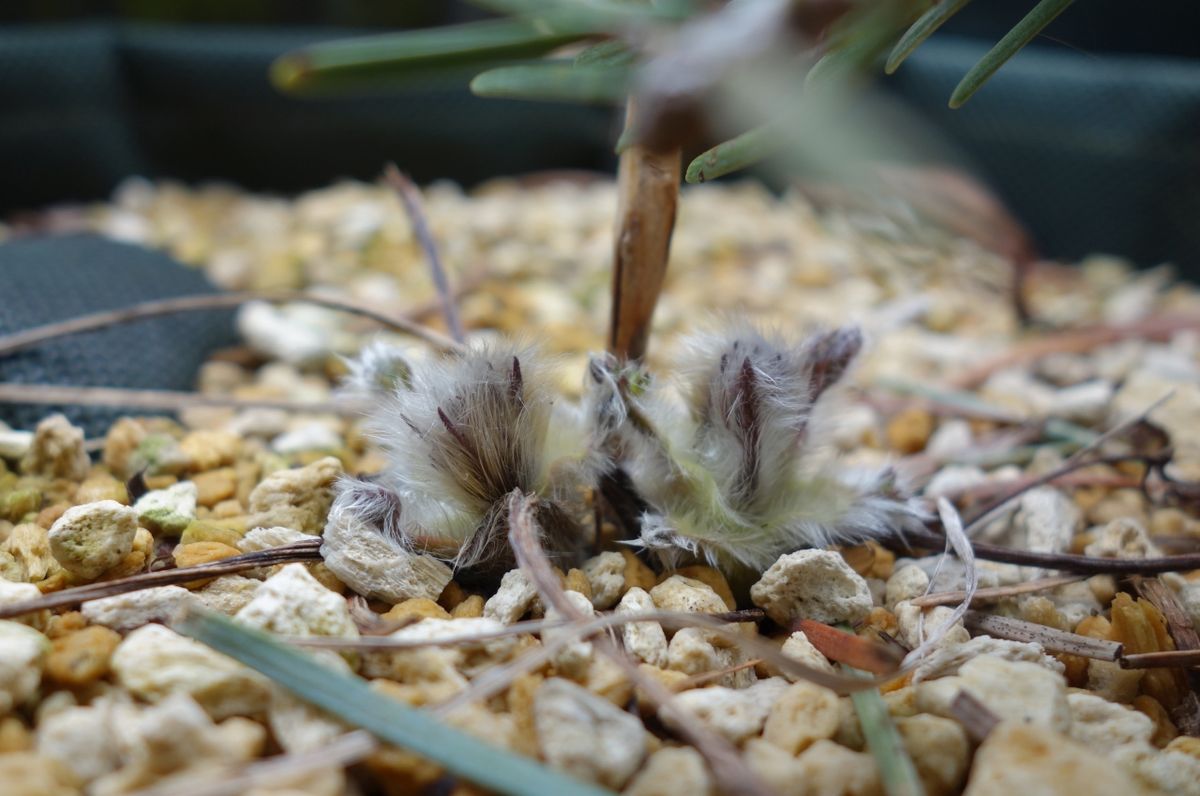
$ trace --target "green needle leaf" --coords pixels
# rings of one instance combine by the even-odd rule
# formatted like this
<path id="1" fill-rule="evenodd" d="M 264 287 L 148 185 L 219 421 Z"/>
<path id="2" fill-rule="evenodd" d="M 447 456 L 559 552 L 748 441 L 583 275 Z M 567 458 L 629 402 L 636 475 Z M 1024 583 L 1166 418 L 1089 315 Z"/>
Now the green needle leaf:
<path id="1" fill-rule="evenodd" d="M 936 31 L 955 14 L 968 4 L 969 0 L 941 0 L 926 11 L 904 34 L 890 53 L 885 66 L 885 73 L 891 74 L 931 35 Z"/>
<path id="2" fill-rule="evenodd" d="M 1070 5 L 1075 0 L 1042 0 L 991 49 L 963 78 L 953 92 L 949 104 L 951 108 L 958 108 L 974 95 L 998 69 L 1024 47 Z"/>
<path id="3" fill-rule="evenodd" d="M 547 63 L 501 67 L 483 72 L 471 81 L 470 88 L 476 95 L 484 97 L 574 102 L 588 104 L 622 102 L 626 95 L 631 74 L 629 68 L 606 66 L 577 66 L 570 62 Z"/>
<path id="4" fill-rule="evenodd" d="M 634 54 L 625 42 L 616 39 L 612 39 L 597 43 L 584 49 L 575 56 L 574 63 L 579 66 L 599 65 L 612 66 L 619 66 L 631 64 L 634 59 Z"/>
<path id="5" fill-rule="evenodd" d="M 851 699 L 858 717 L 866 744 L 876 762 L 885 793 L 889 796 L 925 796 L 925 791 L 914 764 L 892 719 L 888 706 L 878 688 L 874 688 L 851 693 Z M 867 673 L 842 665 L 842 669 L 848 674 L 870 677 Z M 838 628 L 849 633 L 849 628 L 841 624 Z"/>
<path id="6" fill-rule="evenodd" d="M 272 83 L 286 92 L 303 92 L 392 81 L 426 74 L 430 71 L 484 65 L 508 59 L 542 55 L 563 44 L 586 37 L 592 32 L 588 26 L 548 25 L 522 20 L 491 20 L 466 24 L 322 43 L 283 55 L 271 66 Z"/>
<path id="7" fill-rule="evenodd" d="M 702 183 L 748 167 L 769 157 L 780 149 L 784 143 L 784 139 L 776 125 L 768 123 L 746 132 L 734 138 L 717 145 L 698 156 L 688 166 L 685 177 L 688 183 Z"/>
<path id="8" fill-rule="evenodd" d="M 175 629 L 259 671 L 299 697 L 356 726 L 366 729 L 383 741 L 400 746 L 433 760 L 450 772 L 492 790 L 509 794 L 562 794 L 566 796 L 604 796 L 608 791 L 549 770 L 532 760 L 491 745 L 449 727 L 370 688 L 361 678 L 332 671 L 314 661 L 310 656 L 287 647 L 260 631 L 243 627 L 214 612 L 196 610 L 174 625 Z"/>

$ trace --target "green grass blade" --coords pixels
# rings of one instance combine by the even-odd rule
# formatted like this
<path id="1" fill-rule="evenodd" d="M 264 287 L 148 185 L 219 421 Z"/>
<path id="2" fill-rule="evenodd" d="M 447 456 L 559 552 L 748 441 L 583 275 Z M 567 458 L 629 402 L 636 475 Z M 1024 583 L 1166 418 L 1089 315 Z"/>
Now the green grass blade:
<path id="1" fill-rule="evenodd" d="M 500 67 L 483 72 L 470 82 L 471 91 L 481 97 L 573 102 L 586 104 L 619 103 L 625 98 L 631 74 L 628 68 L 603 66 L 577 66 L 570 62 L 552 62 L 548 63 Z"/>
<path id="2" fill-rule="evenodd" d="M 688 166 L 685 177 L 688 183 L 702 183 L 745 168 L 761 161 L 778 152 L 784 142 L 781 132 L 774 124 L 764 124 L 716 146 L 696 157 Z"/>
<path id="3" fill-rule="evenodd" d="M 958 108 L 973 96 L 991 77 L 996 71 L 1025 46 L 1070 5 L 1075 0 L 1042 0 L 977 63 L 973 66 L 954 89 L 948 106 Z"/>
<path id="4" fill-rule="evenodd" d="M 931 7 L 906 31 L 890 53 L 885 66 L 885 72 L 890 75 L 930 36 L 955 14 L 968 4 L 969 0 L 940 0 Z"/>
<path id="5" fill-rule="evenodd" d="M 493 64 L 498 61 L 542 55 L 560 45 L 586 37 L 592 31 L 584 26 L 547 27 L 525 20 L 492 20 L 430 29 L 410 31 L 323 43 L 285 54 L 271 65 L 271 79 L 275 86 L 285 91 L 301 93 L 387 82 L 432 71 Z"/>
<path id="6" fill-rule="evenodd" d="M 547 769 L 530 759 L 490 745 L 443 724 L 371 689 L 360 677 L 335 672 L 315 662 L 311 657 L 281 644 L 260 631 L 245 628 L 220 615 L 206 611 L 194 611 L 175 625 L 175 629 L 257 670 L 301 698 L 351 724 L 367 730 L 385 742 L 400 746 L 433 760 L 448 771 L 494 791 L 511 794 L 562 794 L 566 796 L 601 796 L 610 792 Z"/>
<path id="7" fill-rule="evenodd" d="M 690 5 L 678 2 L 664 3 L 633 3 L 620 0 L 468 0 L 472 5 L 498 14 L 535 20 L 550 20 L 557 23 L 580 22 L 610 30 L 633 24 L 660 21 L 677 21 L 687 18 L 693 11 Z"/>
<path id="8" fill-rule="evenodd" d="M 886 702 L 878 688 L 853 692 L 850 696 L 861 726 L 867 747 L 876 761 L 884 791 L 889 796 L 925 796 L 925 790 L 913 762 L 893 721 Z M 845 665 L 840 666 L 846 673 L 868 678 L 869 674 Z M 839 625 L 840 631 L 851 632 L 847 626 Z"/>

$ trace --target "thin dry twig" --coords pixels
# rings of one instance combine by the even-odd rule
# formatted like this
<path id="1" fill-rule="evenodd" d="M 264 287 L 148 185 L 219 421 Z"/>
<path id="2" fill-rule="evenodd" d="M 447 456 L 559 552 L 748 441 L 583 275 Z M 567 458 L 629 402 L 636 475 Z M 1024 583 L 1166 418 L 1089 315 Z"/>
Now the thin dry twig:
<path id="1" fill-rule="evenodd" d="M 969 692 L 961 689 L 950 704 L 950 712 L 953 718 L 961 724 L 968 735 L 974 743 L 982 743 L 1000 722 L 1001 718 Z"/>
<path id="2" fill-rule="evenodd" d="M 1011 585 L 977 589 L 970 604 L 1051 589 L 1083 580 L 1082 576 L 1073 575 L 1039 579 Z M 967 593 L 963 590 L 955 590 L 927 594 L 909 600 L 912 605 L 923 608 L 957 603 L 965 599 Z"/>
<path id="3" fill-rule="evenodd" d="M 247 553 L 218 561 L 192 566 L 143 573 L 124 578 L 81 586 L 47 594 L 38 598 L 0 605 L 0 620 L 39 611 L 78 605 L 89 601 L 161 586 L 171 585 L 236 573 L 265 566 L 295 562 L 320 560 L 320 538 L 314 538 L 279 547 Z"/>
<path id="4" fill-rule="evenodd" d="M 454 300 L 447 275 L 440 258 L 439 250 L 428 223 L 420 191 L 409 177 L 398 169 L 394 163 L 388 163 L 384 171 L 384 178 L 400 200 L 405 209 L 414 232 L 426 256 L 447 328 L 455 341 L 461 344 L 465 339 L 463 327 Z"/>
<path id="5" fill-rule="evenodd" d="M 1021 620 L 969 611 L 964 615 L 964 623 L 968 630 L 987 634 L 993 637 L 1040 644 L 1047 651 L 1065 653 L 1105 661 L 1117 661 L 1123 654 L 1123 645 L 1117 642 L 1092 638 Z"/>
<path id="6" fill-rule="evenodd" d="M 330 767 L 342 767 L 354 764 L 376 751 L 380 745 L 374 736 L 364 730 L 356 730 L 345 734 L 318 748 L 298 754 L 281 755 L 239 767 L 223 773 L 208 772 L 198 781 L 173 781 L 168 785 L 157 785 L 137 792 L 132 796 L 236 796 L 257 787 L 292 779 Z"/>
<path id="7" fill-rule="evenodd" d="M 201 407 L 212 407 L 241 409 L 266 408 L 297 412 L 354 416 L 360 414 L 359 407 L 333 402 L 309 402 L 285 400 L 251 399 L 233 396 L 210 395 L 194 392 L 44 384 L 0 383 L 0 403 L 18 403 L 46 405 L 106 406 L 159 411 L 173 411 Z"/>
<path id="8" fill-rule="evenodd" d="M 671 691 L 658 681 L 644 675 L 625 653 L 603 638 L 597 639 L 595 648 L 619 666 L 669 724 L 704 757 L 721 789 L 726 793 L 768 796 L 770 792 L 728 742 L 676 705 Z M 519 565 L 529 576 L 545 603 L 563 615 L 577 621 L 586 621 L 587 617 L 578 611 L 565 595 L 541 546 L 536 529 L 532 499 L 516 489 L 510 496 L 508 503 L 510 542 Z"/>
<path id="9" fill-rule="evenodd" d="M 1191 329 L 1200 329 L 1200 318 L 1193 316 L 1172 316 L 1168 315 L 1147 318 L 1127 324 L 1097 326 L 1049 335 L 1020 344 L 1006 353 L 967 371 L 954 378 L 951 385 L 958 388 L 972 388 L 986 380 L 992 373 L 1059 353 L 1082 353 L 1126 339 L 1166 339 L 1178 332 Z"/>
<path id="10" fill-rule="evenodd" d="M 431 329 L 404 317 L 389 315 L 362 304 L 300 291 L 243 291 L 236 292 L 177 297 L 146 302 L 115 310 L 99 312 L 0 336 L 0 357 L 56 338 L 110 327 L 144 319 L 183 312 L 233 308 L 252 301 L 279 303 L 308 303 L 365 317 L 390 329 L 417 337 L 439 349 L 448 351 L 460 348 L 459 343 Z"/>
<path id="11" fill-rule="evenodd" d="M 978 529 L 1009 503 L 1032 489 L 1051 483 L 1075 471 L 1094 466 L 1112 465 L 1139 460 L 1148 464 L 1165 464 L 1169 459 L 1169 455 L 1157 454 L 1132 453 L 1128 454 L 1074 460 L 1069 460 L 1057 468 L 1040 476 L 1023 481 L 979 510 L 966 526 L 968 534 Z"/>
<path id="12" fill-rule="evenodd" d="M 1200 568 L 1200 553 L 1194 553 L 1139 559 L 1114 559 L 1066 553 L 1048 553 L 1011 548 L 976 541 L 971 543 L 976 557 L 990 561 L 1059 570 L 1087 575 L 1102 574 L 1127 575 L 1154 575 L 1166 572 L 1185 571 Z M 880 539 L 892 548 L 909 551 L 914 547 L 941 549 L 946 541 L 941 535 L 928 531 L 906 531 L 903 538 Z"/>
<path id="13" fill-rule="evenodd" d="M 1119 659 L 1120 668 L 1131 669 L 1162 668 L 1174 667 L 1187 668 L 1200 667 L 1200 649 L 1187 649 L 1125 655 Z"/>

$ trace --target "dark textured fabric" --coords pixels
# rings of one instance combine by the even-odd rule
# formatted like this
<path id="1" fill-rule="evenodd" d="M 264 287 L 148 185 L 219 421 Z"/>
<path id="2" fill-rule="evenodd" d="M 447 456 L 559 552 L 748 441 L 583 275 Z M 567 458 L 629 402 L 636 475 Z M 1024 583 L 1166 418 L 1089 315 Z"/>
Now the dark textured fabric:
<path id="1" fill-rule="evenodd" d="M 322 186 L 341 176 L 373 179 L 390 159 L 422 181 L 445 176 L 469 184 L 488 177 L 551 168 L 613 168 L 614 115 L 606 109 L 477 99 L 460 86 L 401 87 L 375 96 L 315 100 L 279 96 L 267 82 L 267 66 L 276 55 L 306 43 L 351 35 L 351 30 L 95 25 L 69 27 L 10 27 L 0 30 L 0 214 L 66 200 L 102 198 L 126 175 L 229 180 L 255 190 L 292 192 Z M 1078 52 L 1041 39 L 1016 57 L 964 108 L 952 112 L 945 106 L 954 85 L 1020 11 L 973 3 L 953 28 L 982 36 L 966 40 L 939 31 L 895 75 L 877 82 L 929 118 L 1030 226 L 1045 254 L 1071 258 L 1096 250 L 1125 255 L 1144 267 L 1169 259 L 1194 278 L 1200 276 L 1200 228 L 1193 221 L 1200 209 L 1200 64 L 1192 59 Z M 1107 17 L 1077 4 L 1055 23 L 1054 31 L 1090 46 L 1117 40 L 1111 1 Z M 1146 42 L 1140 26 L 1130 41 Z"/>
<path id="2" fill-rule="evenodd" d="M 0 334 L 159 298 L 217 292 L 200 271 L 181 265 L 165 254 L 89 235 L 20 239 L 0 246 Z M 62 338 L 0 358 L 0 381 L 12 383 L 39 383 L 177 390 L 193 389 L 198 368 L 213 349 L 236 342 L 231 311 L 202 311 L 166 316 Z M 14 427 L 31 428 L 49 412 L 62 411 L 91 435 L 103 434 L 110 423 L 123 412 L 117 409 L 0 404 L 0 419 Z"/>

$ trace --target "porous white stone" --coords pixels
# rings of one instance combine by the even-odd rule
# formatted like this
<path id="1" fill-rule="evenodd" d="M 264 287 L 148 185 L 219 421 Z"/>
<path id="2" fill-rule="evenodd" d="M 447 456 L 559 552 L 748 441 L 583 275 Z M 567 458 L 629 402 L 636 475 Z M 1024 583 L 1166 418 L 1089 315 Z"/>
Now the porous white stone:
<path id="1" fill-rule="evenodd" d="M 215 579 L 203 588 L 190 593 L 203 607 L 231 616 L 235 614 L 251 601 L 262 581 L 239 575 L 227 575 Z"/>
<path id="2" fill-rule="evenodd" d="M 597 610 L 606 610 L 615 605 L 622 595 L 625 585 L 625 559 L 621 554 L 613 552 L 604 552 L 585 561 L 582 568 L 592 589 L 592 603 Z"/>
<path id="3" fill-rule="evenodd" d="M 33 443 L 34 433 L 29 431 L 15 430 L 7 428 L 0 429 L 0 458 L 11 460 L 19 460 L 28 453 Z"/>
<path id="4" fill-rule="evenodd" d="M 20 467 L 23 473 L 55 478 L 62 478 L 78 482 L 85 479 L 92 463 L 85 447 L 85 437 L 83 429 L 73 426 L 63 414 L 52 414 L 38 423 L 32 440 L 21 461 Z"/>
<path id="5" fill-rule="evenodd" d="M 158 702 L 175 693 L 186 693 L 194 699 L 215 719 L 238 715 L 251 716 L 262 713 L 269 701 L 269 683 L 258 674 L 229 658 L 196 641 L 186 638 L 161 625 L 152 624 L 137 629 L 124 639 L 113 653 L 111 664 L 117 683 L 134 695 L 149 702 Z"/>
<path id="6" fill-rule="evenodd" d="M 197 517 L 197 503 L 198 491 L 196 485 L 190 481 L 183 481 L 161 490 L 155 490 L 148 492 L 136 501 L 133 508 L 139 521 L 146 527 L 154 531 L 169 534 L 179 534 Z"/>
<path id="7" fill-rule="evenodd" d="M 979 486 L 988 480 L 985 472 L 979 467 L 972 465 L 951 465 L 942 468 L 932 477 L 926 486 L 924 493 L 927 497 L 934 498 L 945 496 L 952 498 L 969 489 Z"/>
<path id="8" fill-rule="evenodd" d="M 131 551 L 138 526 L 138 512 L 111 499 L 68 508 L 53 524 L 48 535 L 51 552 L 64 569 L 84 579 L 93 579 L 119 563 Z"/>
<path id="9" fill-rule="evenodd" d="M 1151 540 L 1143 524 L 1136 519 L 1129 517 L 1122 517 L 1109 522 L 1101 529 L 1097 539 L 1085 547 L 1085 555 L 1108 558 L 1131 559 L 1161 556 L 1161 551 Z"/>
<path id="10" fill-rule="evenodd" d="M 623 792 L 623 796 L 710 796 L 713 792 L 713 783 L 702 756 L 692 747 L 664 747 L 653 753 L 639 772 Z"/>
<path id="11" fill-rule="evenodd" d="M 324 423 L 311 422 L 278 435 L 271 441 L 271 446 L 274 451 L 282 455 L 288 455 L 312 451 L 334 451 L 344 446 L 344 442 L 340 434 L 328 425 Z"/>
<path id="12" fill-rule="evenodd" d="M 811 642 L 803 631 L 795 631 L 784 642 L 781 648 L 782 654 L 809 668 L 832 673 L 834 669 L 833 665 Z"/>
<path id="13" fill-rule="evenodd" d="M 267 722 L 272 734 L 284 751 L 290 754 L 301 754 L 321 749 L 349 730 L 347 725 L 281 687 L 274 686 L 267 714 Z M 317 650 L 310 653 L 315 660 L 335 672 L 342 674 L 352 674 L 351 669 L 342 657 L 328 650 Z"/>
<path id="14" fill-rule="evenodd" d="M 326 636 L 356 639 L 359 635 L 345 598 L 320 584 L 302 563 L 293 563 L 284 566 L 257 589 L 252 600 L 234 616 L 239 623 L 285 636 Z"/>
<path id="15" fill-rule="evenodd" d="M 10 621 L 0 621 L 0 716 L 6 715 L 34 695 L 39 685 L 46 657 L 50 650 L 50 642 L 39 632 L 23 624 Z"/>
<path id="16" fill-rule="evenodd" d="M 655 604 L 660 610 L 690 613 L 722 613 L 727 611 L 728 607 L 720 596 L 706 583 L 680 575 L 673 575 L 650 589 L 649 594 Z"/>
<path id="17" fill-rule="evenodd" d="M 114 706 L 107 700 L 99 700 L 96 705 L 84 707 L 69 707 L 45 716 L 39 721 L 36 736 L 36 747 L 39 754 L 54 761 L 69 770 L 79 782 L 91 782 L 117 769 L 122 763 L 119 738 L 116 732 Z"/>
<path id="18" fill-rule="evenodd" d="M 779 624 L 786 626 L 796 619 L 805 618 L 830 624 L 845 622 L 854 623 L 866 617 L 873 605 L 867 583 L 837 553 L 823 550 L 802 550 L 780 557 L 751 588 L 751 599 Z"/>
<path id="19" fill-rule="evenodd" d="M 1061 490 L 1048 486 L 1042 486 L 1025 493 L 1020 499 L 1013 521 L 1015 544 L 1035 552 L 1058 553 L 1066 551 L 1081 522 L 1082 515 L 1077 505 Z M 1034 568 L 1026 568 L 1028 577 L 1039 577 L 1044 573 Z"/>
<path id="20" fill-rule="evenodd" d="M 389 542 L 350 512 L 334 508 L 325 527 L 321 550 L 325 565 L 344 583 L 362 595 L 393 603 L 416 597 L 436 600 L 452 578 L 452 571 L 446 564 L 428 555 L 407 551 Z"/>
<path id="21" fill-rule="evenodd" d="M 524 572 L 517 568 L 505 573 L 495 594 L 487 600 L 483 608 L 483 616 L 500 622 L 507 625 L 517 621 L 530 610 L 538 596 L 537 589 Z"/>
<path id="22" fill-rule="evenodd" d="M 689 690 L 676 695 L 673 704 L 733 743 L 740 743 L 761 732 L 773 705 L 789 688 L 787 681 L 781 678 L 769 678 L 742 689 L 713 686 Z M 669 717 L 660 714 L 660 718 L 670 724 Z"/>
<path id="23" fill-rule="evenodd" d="M 973 658 L 985 655 L 1010 661 L 1021 661 L 1036 664 L 1061 676 L 1065 668 L 1061 662 L 1046 653 L 1041 645 L 985 636 L 977 636 L 963 643 L 936 649 L 923 659 L 913 672 L 912 679 L 914 683 L 957 674 L 960 668 Z"/>
<path id="24" fill-rule="evenodd" d="M 841 713 L 839 700 L 836 694 L 828 689 L 807 681 L 798 681 L 777 695 L 773 695 L 763 732 L 764 739 L 794 754 L 798 754 L 818 740 L 832 738 L 839 728 Z"/>
<path id="25" fill-rule="evenodd" d="M 1023 661 L 1011 661 L 989 655 L 974 657 L 961 667 L 957 676 L 924 681 L 916 686 L 916 704 L 920 711 L 953 718 L 950 706 L 960 690 L 967 690 L 1000 718 L 1034 724 L 1065 733 L 1072 726 L 1064 676 L 1039 665 Z"/>
<path id="26" fill-rule="evenodd" d="M 565 643 L 551 659 L 558 674 L 580 681 L 585 676 L 593 658 L 593 646 L 591 642 L 580 638 L 570 626 L 553 628 L 548 626 L 542 633 L 544 645 L 556 644 L 561 640 Z M 594 615 L 594 611 L 591 601 L 584 595 L 574 591 L 565 591 L 564 595 L 571 604 L 574 614 L 587 617 Z M 545 611 L 545 619 L 549 621 L 571 618 L 561 613 L 553 606 Z"/>
<path id="27" fill-rule="evenodd" d="M 281 526 L 312 534 L 321 534 L 334 499 L 335 484 L 344 471 L 340 460 L 334 457 L 325 457 L 304 467 L 278 470 L 270 474 L 254 487 L 248 498 L 249 526 L 253 528 Z"/>
<path id="28" fill-rule="evenodd" d="M 625 624 L 622 629 L 623 643 L 627 652 L 646 663 L 660 668 L 667 666 L 668 654 L 668 646 L 665 632 L 659 623 L 650 621 Z M 617 614 L 634 614 L 652 612 L 656 610 L 655 602 L 646 591 L 638 587 L 632 587 L 624 594 L 616 608 Z"/>
<path id="29" fill-rule="evenodd" d="M 968 768 L 971 745 L 962 726 L 953 720 L 927 714 L 897 717 L 895 724 L 906 749 L 914 764 L 928 796 L 948 796 L 959 793 Z"/>
<path id="30" fill-rule="evenodd" d="M 921 608 L 908 601 L 902 601 L 894 606 L 894 612 L 897 620 L 899 640 L 911 649 L 919 646 L 953 616 L 953 609 L 948 606 L 937 606 L 929 608 Z M 961 620 L 956 620 L 953 625 L 944 635 L 938 645 L 938 649 L 949 648 L 968 641 L 970 637 Z"/>
<path id="31" fill-rule="evenodd" d="M 1089 748 L 1103 752 L 1112 752 L 1123 746 L 1148 744 L 1155 731 L 1155 723 L 1150 717 L 1140 712 L 1084 691 L 1073 691 L 1067 695 L 1071 717 L 1070 736 Z"/>
<path id="32" fill-rule="evenodd" d="M 930 580 L 928 575 L 918 566 L 913 563 L 897 568 L 888 580 L 885 593 L 885 606 L 890 610 L 894 610 L 898 602 L 910 600 L 925 594 L 929 587 Z"/>
<path id="33" fill-rule="evenodd" d="M 193 593 L 179 586 L 167 585 L 103 598 L 84 603 L 80 610 L 90 623 L 102 625 L 120 632 L 130 631 L 153 622 L 168 623 L 199 602 Z"/>
<path id="34" fill-rule="evenodd" d="M 279 526 L 272 527 L 261 527 L 250 530 L 237 542 L 237 548 L 244 553 L 253 552 L 280 547 L 306 540 L 312 540 L 314 535 Z"/>
<path id="35" fill-rule="evenodd" d="M 551 767 L 583 780 L 616 789 L 621 788 L 638 769 L 647 752 L 646 732 L 638 718 L 621 710 L 610 702 L 565 679 L 552 678 L 545 681 L 535 694 L 533 712 L 541 755 Z"/>

